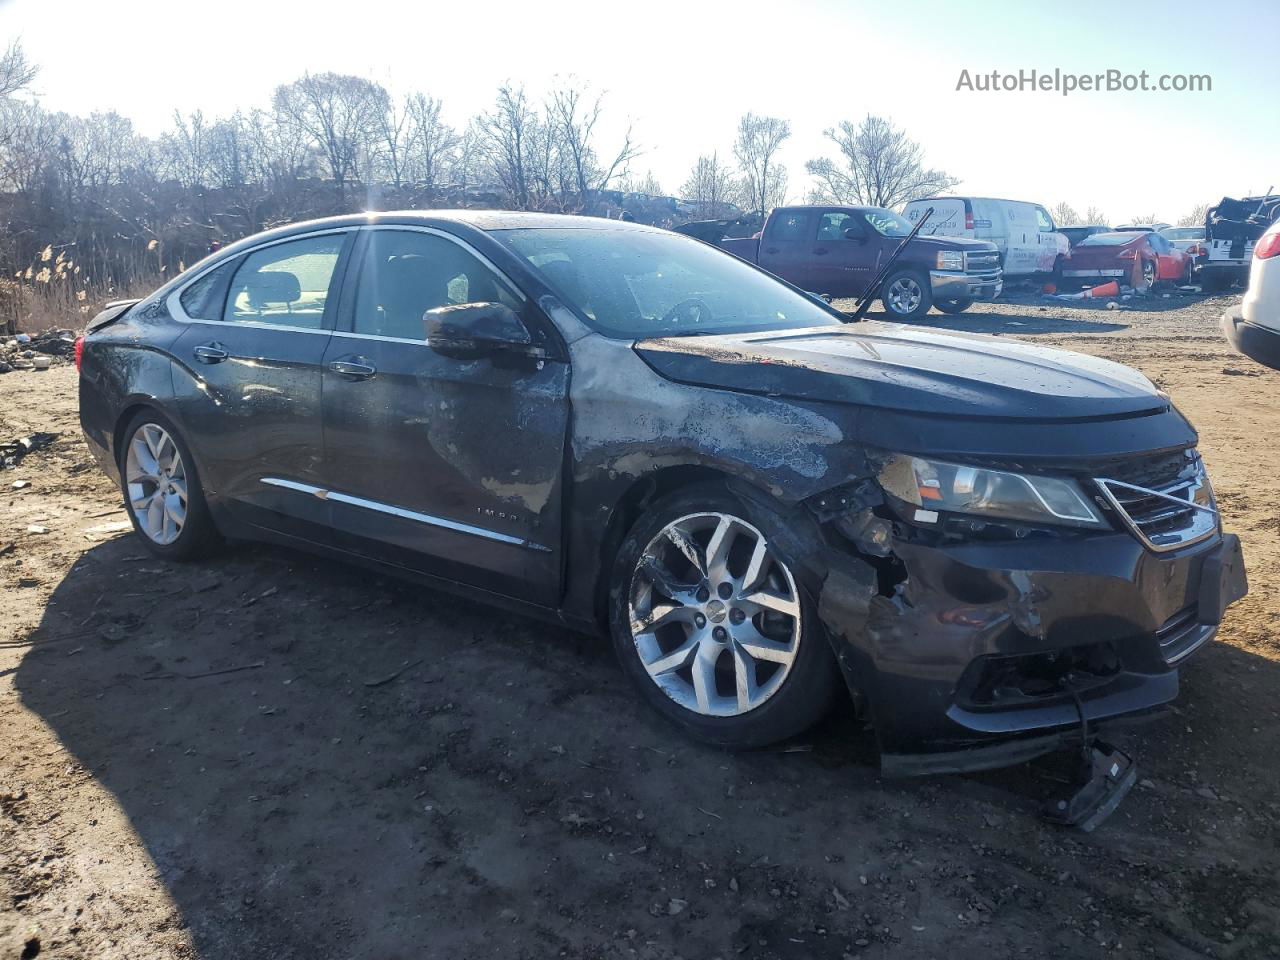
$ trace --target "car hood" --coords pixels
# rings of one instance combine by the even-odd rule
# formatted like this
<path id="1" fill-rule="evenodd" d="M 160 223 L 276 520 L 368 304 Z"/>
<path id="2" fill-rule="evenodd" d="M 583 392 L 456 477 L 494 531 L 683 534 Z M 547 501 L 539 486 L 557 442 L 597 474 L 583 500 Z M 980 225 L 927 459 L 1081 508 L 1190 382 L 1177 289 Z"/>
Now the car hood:
<path id="1" fill-rule="evenodd" d="M 940 235 L 929 235 L 922 232 L 911 241 L 911 246 L 919 245 L 926 248 L 949 249 L 956 249 L 973 252 L 984 251 L 993 251 L 998 249 L 994 243 L 990 241 L 964 237 Z M 895 241 L 899 238 L 888 238 Z"/>
<path id="2" fill-rule="evenodd" d="M 1135 416 L 1168 410 L 1170 403 L 1147 378 L 1130 368 L 1106 360 L 999 338 L 940 334 L 900 325 L 869 322 L 843 327 L 820 327 L 779 331 L 646 339 L 635 344 L 636 351 L 659 375 L 675 381 L 742 392 L 857 405 L 942 418 L 980 418 L 1057 421 Z"/>

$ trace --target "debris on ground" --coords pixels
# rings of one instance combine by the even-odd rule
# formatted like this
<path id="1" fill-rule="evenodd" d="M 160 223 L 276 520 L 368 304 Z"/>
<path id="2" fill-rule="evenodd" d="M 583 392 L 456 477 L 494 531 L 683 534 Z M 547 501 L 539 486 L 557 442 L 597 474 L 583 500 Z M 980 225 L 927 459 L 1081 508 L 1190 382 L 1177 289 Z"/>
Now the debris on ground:
<path id="1" fill-rule="evenodd" d="M 25 437 L 19 438 L 9 443 L 0 444 L 0 469 L 9 469 L 16 466 L 30 453 L 44 448 L 50 445 L 59 435 L 55 433 L 37 432 Z"/>
<path id="2" fill-rule="evenodd" d="M 68 362 L 73 361 L 75 348 L 75 332 L 69 329 L 51 329 L 34 335 L 22 334 L 0 338 L 0 374 L 20 370 L 48 370 L 55 359 Z"/>

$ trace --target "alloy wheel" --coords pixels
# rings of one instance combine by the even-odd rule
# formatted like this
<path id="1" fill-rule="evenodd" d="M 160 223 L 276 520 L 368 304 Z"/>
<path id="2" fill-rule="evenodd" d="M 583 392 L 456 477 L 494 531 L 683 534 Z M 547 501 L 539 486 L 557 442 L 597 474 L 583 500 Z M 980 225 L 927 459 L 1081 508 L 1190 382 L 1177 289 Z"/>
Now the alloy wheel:
<path id="1" fill-rule="evenodd" d="M 702 716 L 733 717 L 757 709 L 782 687 L 795 661 L 801 638 L 801 604 L 794 577 L 759 530 L 739 517 L 717 512 L 691 514 L 668 523 L 642 551 L 632 576 L 629 601 L 630 630 L 641 664 L 654 683 L 676 703 Z"/>
<path id="2" fill-rule="evenodd" d="M 188 498 L 187 476 L 182 458 L 174 441 L 165 429 L 154 423 L 145 423 L 135 431 L 128 447 L 125 465 L 129 507 L 143 533 L 152 541 L 161 545 L 171 544 L 179 537 L 185 524 Z"/>
<path id="3" fill-rule="evenodd" d="M 1156 265 L 1148 261 L 1143 263 L 1142 271 L 1144 285 L 1146 289 L 1150 289 L 1155 286 L 1156 278 Z"/>
<path id="4" fill-rule="evenodd" d="M 918 282 L 910 277 L 900 277 L 891 284 L 888 291 L 888 297 L 891 309 L 896 313 L 907 314 L 917 309 L 921 301 L 922 293 Z"/>

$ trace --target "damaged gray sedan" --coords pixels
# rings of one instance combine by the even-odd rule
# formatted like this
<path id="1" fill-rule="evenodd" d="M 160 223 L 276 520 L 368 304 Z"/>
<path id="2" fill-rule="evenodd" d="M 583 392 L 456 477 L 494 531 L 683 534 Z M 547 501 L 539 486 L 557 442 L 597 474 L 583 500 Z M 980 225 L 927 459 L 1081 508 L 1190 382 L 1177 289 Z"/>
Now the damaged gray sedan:
<path id="1" fill-rule="evenodd" d="M 185 560 L 228 537 L 274 541 L 345 558 L 611 637 L 623 666 L 649 704 L 692 736 L 729 747 L 759 746 L 803 732 L 846 690 L 873 723 L 886 771 L 920 774 L 1004 765 L 1049 751 L 1112 719 L 1158 708 L 1177 696 L 1179 669 L 1215 632 L 1226 607 L 1246 591 L 1238 539 L 1224 533 L 1191 425 L 1144 376 L 1114 363 L 995 338 L 971 339 L 876 323 L 858 323 L 765 272 L 690 238 L 630 223 L 533 214 L 465 211 L 377 214 L 290 225 L 228 246 L 140 302 L 115 305 L 96 319 L 78 348 L 83 432 L 105 470 L 118 479 L 138 536 L 158 556 Z"/>

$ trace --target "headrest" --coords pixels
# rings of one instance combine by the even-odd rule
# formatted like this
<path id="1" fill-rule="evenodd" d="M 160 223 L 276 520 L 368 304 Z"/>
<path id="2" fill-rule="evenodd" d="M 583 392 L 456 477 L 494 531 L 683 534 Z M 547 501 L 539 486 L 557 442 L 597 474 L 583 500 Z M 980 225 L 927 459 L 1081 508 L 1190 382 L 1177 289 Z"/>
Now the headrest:
<path id="1" fill-rule="evenodd" d="M 245 287 L 250 305 L 257 309 L 269 304 L 292 303 L 301 299 L 301 289 L 298 277 L 290 272 L 269 270 L 250 275 L 246 280 Z"/>

